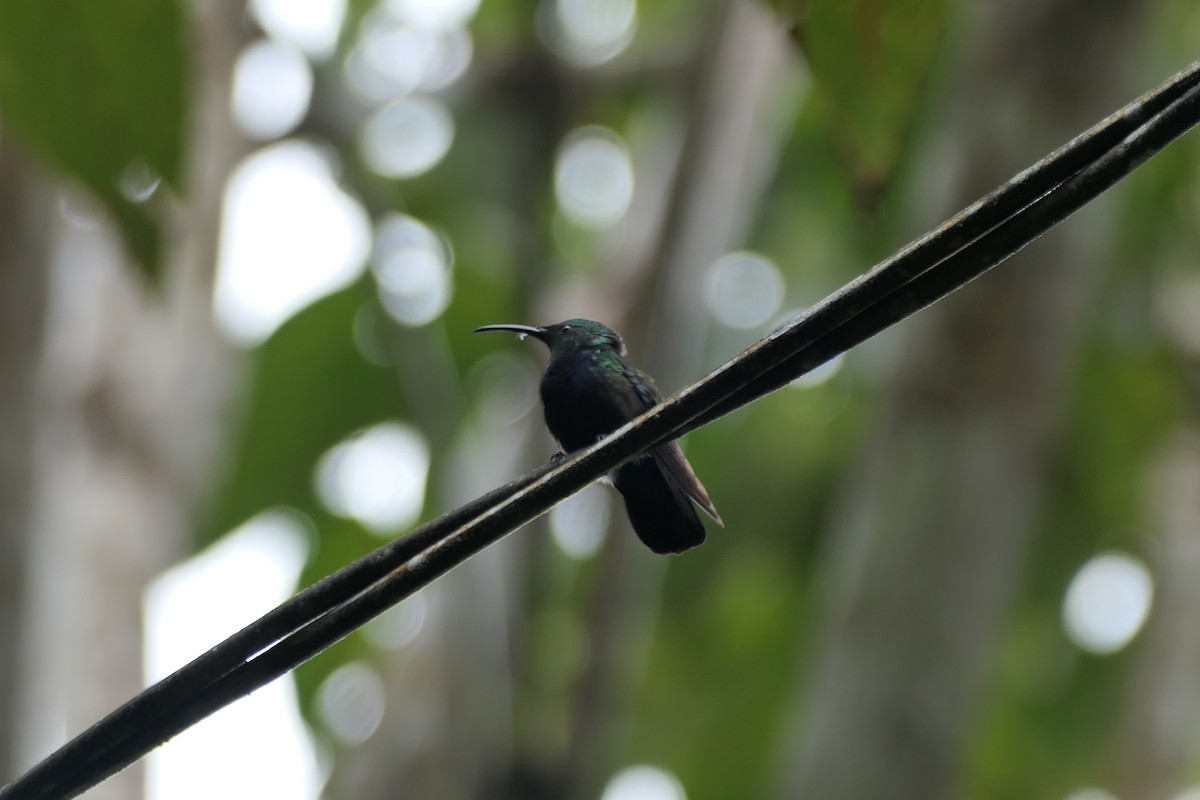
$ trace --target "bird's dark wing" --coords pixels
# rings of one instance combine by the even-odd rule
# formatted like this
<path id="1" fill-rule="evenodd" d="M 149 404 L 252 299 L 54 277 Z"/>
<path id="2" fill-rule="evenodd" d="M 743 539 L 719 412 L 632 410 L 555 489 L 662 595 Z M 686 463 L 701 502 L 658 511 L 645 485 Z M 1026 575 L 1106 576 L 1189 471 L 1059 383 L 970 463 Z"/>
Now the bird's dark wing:
<path id="1" fill-rule="evenodd" d="M 673 441 L 654 449 L 651 453 L 665 474 L 715 522 L 723 527 L 723 522 L 703 485 L 684 456 L 677 442 Z"/>
<path id="2" fill-rule="evenodd" d="M 723 527 L 723 521 L 702 484 L 683 454 L 677 442 L 673 441 L 653 449 L 651 453 L 663 471 L 686 496 L 690 498 L 713 520 Z M 641 409 L 632 409 L 635 416 L 651 408 L 661 402 L 662 398 L 652 378 L 648 375 L 630 366 L 626 366 L 626 376 L 635 390 L 633 394 L 641 405 Z"/>

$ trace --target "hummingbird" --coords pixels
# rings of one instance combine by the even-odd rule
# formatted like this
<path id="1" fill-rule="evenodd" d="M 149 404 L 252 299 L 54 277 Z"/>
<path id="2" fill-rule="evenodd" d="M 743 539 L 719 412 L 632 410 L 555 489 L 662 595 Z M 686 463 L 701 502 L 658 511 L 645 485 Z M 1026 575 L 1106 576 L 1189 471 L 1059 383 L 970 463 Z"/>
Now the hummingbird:
<path id="1" fill-rule="evenodd" d="M 538 339 L 548 347 L 551 357 L 539 384 L 546 425 L 565 453 L 589 446 L 662 401 L 653 379 L 627 362 L 625 344 L 616 332 L 595 320 L 573 319 L 547 326 L 497 324 L 478 327 L 474 332 L 511 331 Z M 617 468 L 611 476 L 613 485 L 622 494 L 632 527 L 642 542 L 657 554 L 676 554 L 703 543 L 707 534 L 696 510 L 697 506 L 722 527 L 723 523 L 704 487 L 674 440 L 656 447 Z"/>

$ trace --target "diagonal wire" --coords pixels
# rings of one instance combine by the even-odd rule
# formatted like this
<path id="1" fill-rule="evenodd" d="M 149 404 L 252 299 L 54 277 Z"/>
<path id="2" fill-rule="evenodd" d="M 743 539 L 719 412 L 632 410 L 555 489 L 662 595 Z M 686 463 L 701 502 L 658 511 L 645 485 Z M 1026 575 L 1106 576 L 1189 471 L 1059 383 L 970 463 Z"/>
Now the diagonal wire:
<path id="1" fill-rule="evenodd" d="M 544 466 L 425 525 L 315 584 L 108 715 L 1 791 L 0 800 L 73 797 L 141 757 L 152 748 L 220 708 L 287 672 L 469 557 L 638 453 L 738 409 L 948 294 L 1004 260 L 1129 173 L 1200 120 L 1200 66 L 1197 62 L 1041 161 L 705 377 L 591 447 Z"/>
<path id="2" fill-rule="evenodd" d="M 897 298 L 905 291 L 919 298 L 929 282 L 950 286 L 945 293 L 931 292 L 925 306 L 1004 260 L 1090 200 L 1196 123 L 1182 98 L 1200 83 L 1199 61 L 1072 140 L 924 236 L 917 239 L 804 314 L 801 321 L 811 325 L 822 341 L 812 341 L 776 366 L 751 380 L 744 390 L 697 417 L 683 432 L 690 431 L 778 388 L 923 306 L 910 306 Z M 861 316 L 842 339 L 828 334 L 835 328 Z M 1132 142 L 1124 141 L 1157 115 L 1164 115 Z M 893 312 L 877 318 L 867 311 L 880 308 L 889 303 Z M 1065 190 L 1063 185 L 1072 180 L 1094 183 Z M 1173 103 L 1180 106 L 1169 114 L 1165 113 Z M 921 273 L 937 273 L 919 281 Z"/>

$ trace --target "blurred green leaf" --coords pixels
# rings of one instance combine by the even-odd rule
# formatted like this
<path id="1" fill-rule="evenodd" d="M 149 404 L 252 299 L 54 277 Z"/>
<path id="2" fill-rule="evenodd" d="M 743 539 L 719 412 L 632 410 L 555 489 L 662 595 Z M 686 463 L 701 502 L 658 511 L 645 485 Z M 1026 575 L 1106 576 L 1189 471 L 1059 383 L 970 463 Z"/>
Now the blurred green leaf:
<path id="1" fill-rule="evenodd" d="M 83 182 L 99 196 L 119 220 L 132 256 L 151 278 L 159 274 L 158 225 L 142 208 L 130 202 L 120 191 L 121 177 L 128 169 L 145 167 L 176 191 L 179 187 L 183 146 L 186 73 L 184 19 L 180 5 L 172 0 L 115 0 L 99 3 L 88 0 L 56 0 L 52 2 L 0 1 L 0 109 L 6 122 L 34 149 L 60 169 Z"/>
<path id="2" fill-rule="evenodd" d="M 797 39 L 811 71 L 817 95 L 825 105 L 829 124 L 853 175 L 859 193 L 871 206 L 895 170 L 911 131 L 921 115 L 920 97 L 937 59 L 943 37 L 956 5 L 950 0 L 811 0 L 788 0 L 780 5 L 798 21 Z"/>
<path id="3" fill-rule="evenodd" d="M 253 354 L 251 386 L 240 422 L 241 434 L 230 457 L 231 466 L 203 532 L 206 541 L 219 537 L 258 513 L 280 505 L 300 511 L 313 522 L 312 548 L 299 580 L 300 586 L 309 586 L 383 544 L 385 539 L 367 532 L 359 522 L 335 516 L 324 507 L 314 490 L 314 470 L 323 453 L 359 430 L 392 418 L 411 421 L 396 369 L 366 360 L 357 341 L 369 335 L 371 319 L 383 318 L 373 280 L 367 277 L 346 289 L 317 301 L 288 320 Z M 314 707 L 317 689 L 330 673 L 349 661 L 373 658 L 377 651 L 358 632 L 296 669 L 297 695 L 306 718 L 319 726 Z M 374 341 L 372 351 L 387 347 L 388 341 Z M 425 517 L 438 509 L 426 509 Z"/>
<path id="4" fill-rule="evenodd" d="M 363 306 L 376 302 L 372 284 L 368 279 L 318 302 L 291 318 L 260 349 L 241 427 L 242 435 L 231 460 L 233 466 L 204 531 L 207 540 L 224 533 L 265 509 L 281 505 L 297 508 L 318 519 L 323 515 L 313 491 L 312 472 L 321 454 L 350 434 L 373 423 L 398 416 L 402 410 L 393 371 L 366 361 L 354 342 L 355 320 Z"/>

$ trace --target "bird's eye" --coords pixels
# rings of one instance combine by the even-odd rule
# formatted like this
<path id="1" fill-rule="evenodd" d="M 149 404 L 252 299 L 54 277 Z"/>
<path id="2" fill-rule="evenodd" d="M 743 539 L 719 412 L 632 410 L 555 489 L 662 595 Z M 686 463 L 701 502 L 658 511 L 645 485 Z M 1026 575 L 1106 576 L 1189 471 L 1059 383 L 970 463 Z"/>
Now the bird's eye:
<path id="1" fill-rule="evenodd" d="M 571 326 L 569 325 L 563 325 L 561 329 L 562 332 L 566 332 L 571 330 Z"/>

